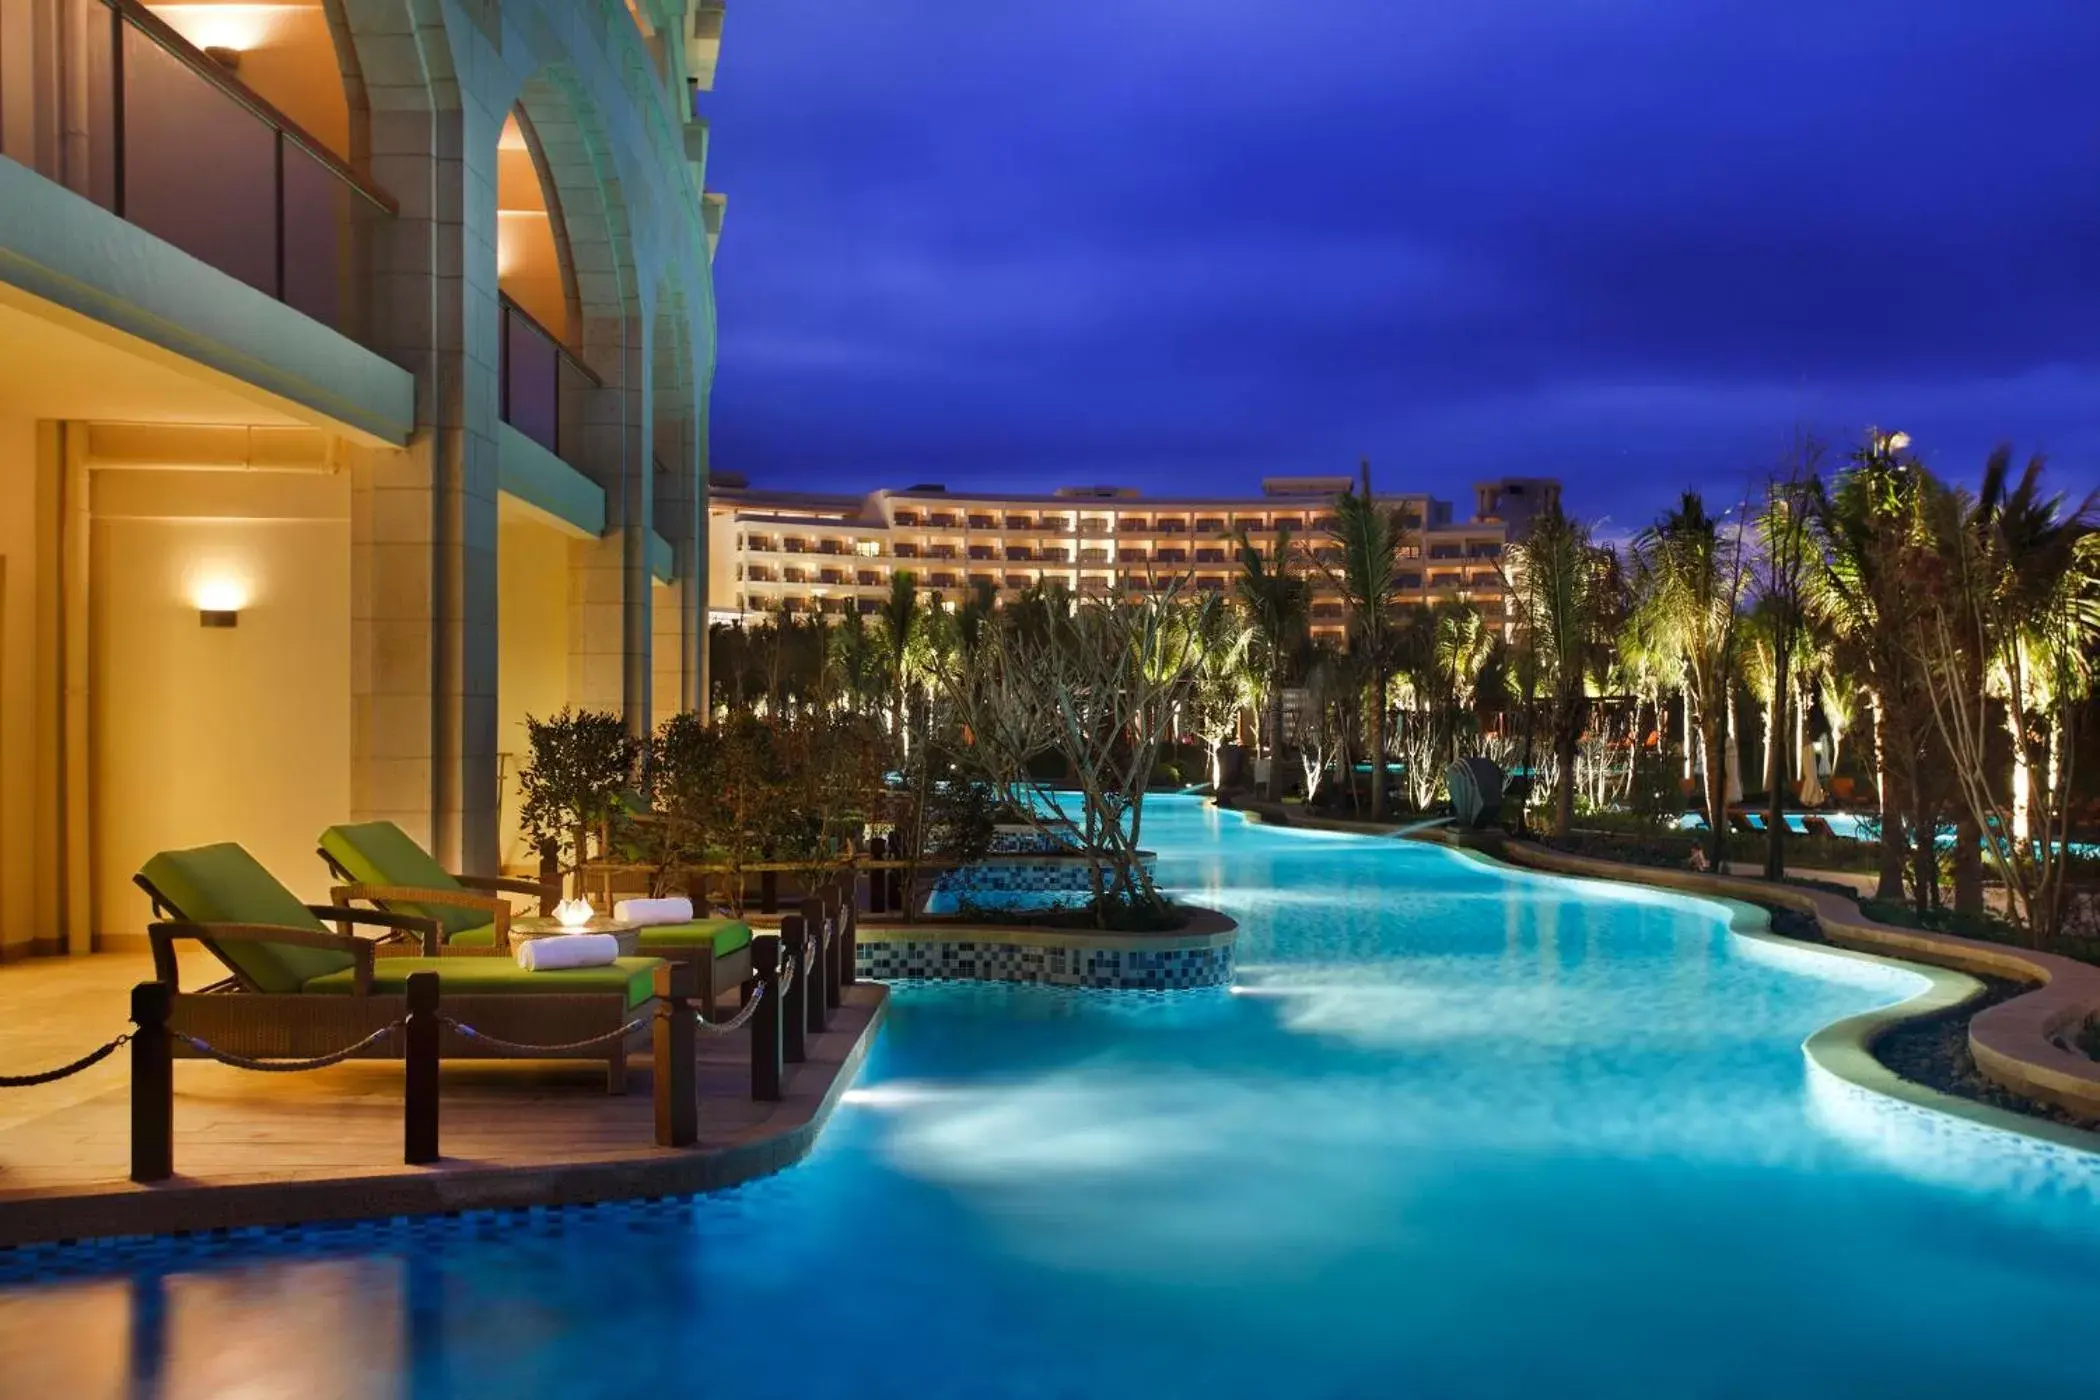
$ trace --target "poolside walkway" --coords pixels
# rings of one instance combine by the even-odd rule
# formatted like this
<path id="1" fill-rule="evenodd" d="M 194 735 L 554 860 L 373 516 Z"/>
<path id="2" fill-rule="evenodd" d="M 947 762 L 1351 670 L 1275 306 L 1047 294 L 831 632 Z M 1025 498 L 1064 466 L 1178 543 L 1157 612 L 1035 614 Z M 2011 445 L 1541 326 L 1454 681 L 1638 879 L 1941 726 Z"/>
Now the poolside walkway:
<path id="1" fill-rule="evenodd" d="M 128 1181 L 129 1107 L 127 1051 L 55 1085 L 0 1091 L 0 1247 L 31 1242 L 680 1194 L 717 1188 L 779 1169 L 802 1156 L 863 1057 L 888 1004 L 885 986 L 862 982 L 849 989 L 829 1031 L 813 1040 L 807 1063 L 788 1067 L 784 1101 L 760 1104 L 749 1097 L 749 1034 L 699 1037 L 700 1142 L 687 1150 L 656 1147 L 648 1057 L 634 1059 L 626 1096 L 605 1094 L 602 1065 L 449 1061 L 442 1070 L 441 1162 L 424 1168 L 402 1165 L 402 1065 L 366 1060 L 306 1073 L 258 1074 L 204 1061 L 179 1061 L 175 1068 L 175 1180 L 144 1188 Z M 0 965 L 0 1073 L 20 1073 L 67 1061 L 127 1028 L 129 989 L 152 975 L 145 955 L 114 953 Z M 185 978 L 209 971 L 186 963 Z"/>

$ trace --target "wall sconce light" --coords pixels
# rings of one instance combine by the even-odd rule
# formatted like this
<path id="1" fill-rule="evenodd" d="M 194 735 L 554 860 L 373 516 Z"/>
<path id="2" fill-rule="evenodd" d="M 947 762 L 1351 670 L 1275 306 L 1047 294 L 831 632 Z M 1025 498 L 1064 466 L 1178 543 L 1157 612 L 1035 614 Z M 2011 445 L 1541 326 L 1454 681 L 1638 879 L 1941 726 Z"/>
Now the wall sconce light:
<path id="1" fill-rule="evenodd" d="M 247 590 L 238 582 L 226 579 L 216 579 L 201 583 L 195 590 L 194 600 L 199 610 L 200 625 L 207 628 L 232 628 L 238 625 L 240 612 L 247 602 Z"/>
<path id="2" fill-rule="evenodd" d="M 230 72 L 238 72 L 241 60 L 241 49 L 223 45 L 213 45 L 204 48 L 203 53 Z"/>

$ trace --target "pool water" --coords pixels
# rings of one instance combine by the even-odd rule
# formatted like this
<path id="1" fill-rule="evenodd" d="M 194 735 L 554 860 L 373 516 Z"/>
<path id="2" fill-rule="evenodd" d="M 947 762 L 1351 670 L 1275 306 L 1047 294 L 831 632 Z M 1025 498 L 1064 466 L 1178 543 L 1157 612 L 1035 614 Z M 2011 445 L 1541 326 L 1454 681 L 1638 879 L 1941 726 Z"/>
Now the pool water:
<path id="1" fill-rule="evenodd" d="M 979 984 L 904 985 L 863 1074 L 805 1164 L 737 1190 L 689 1202 L 265 1239 L 132 1261 L 81 1254 L 0 1287 L 0 1394 L 17 1395 L 626 1397 L 652 1390 L 754 1397 L 1952 1396 L 2090 1393 L 2100 1304 L 2100 1158 L 1903 1107 L 1819 1076 L 1799 1046 L 1820 1025 L 1916 992 L 1916 973 L 1733 934 L 1723 905 L 1502 870 L 1414 843 L 1277 830 L 1176 798 L 1147 804 L 1146 835 L 1165 883 L 1242 921 L 1237 992 L 1115 993 Z"/>

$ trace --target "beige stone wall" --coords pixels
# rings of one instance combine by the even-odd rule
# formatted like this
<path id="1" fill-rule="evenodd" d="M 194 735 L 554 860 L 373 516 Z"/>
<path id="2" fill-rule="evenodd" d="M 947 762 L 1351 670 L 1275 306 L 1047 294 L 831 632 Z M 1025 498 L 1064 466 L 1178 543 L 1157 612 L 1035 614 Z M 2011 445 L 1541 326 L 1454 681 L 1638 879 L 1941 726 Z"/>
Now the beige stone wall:
<path id="1" fill-rule="evenodd" d="M 53 952 L 59 935 L 45 886 L 51 873 L 40 853 L 39 831 L 48 829 L 53 816 L 52 789 L 38 759 L 51 748 L 54 718 L 48 684 L 51 647 L 49 607 L 56 563 L 50 543 L 52 464 L 40 460 L 37 425 L 26 417 L 0 414 L 0 957 L 23 956 L 33 949 Z"/>
<path id="2" fill-rule="evenodd" d="M 329 879 L 313 848 L 320 830 L 350 816 L 350 483 L 343 473 L 102 469 L 93 476 L 90 609 L 95 884 L 98 933 L 138 933 L 149 919 L 148 905 L 130 878 L 157 850 L 237 840 L 305 900 L 326 901 Z M 221 590 L 241 606 L 235 628 L 201 627 L 198 608 Z"/>
<path id="3" fill-rule="evenodd" d="M 518 773 L 530 752 L 524 720 L 549 716 L 568 702 L 570 551 L 577 545 L 562 531 L 508 512 L 501 527 L 498 561 L 499 625 L 498 723 L 497 746 L 503 783 L 500 831 L 502 860 L 506 868 L 532 864 L 535 858 L 522 844 L 517 832 Z"/>

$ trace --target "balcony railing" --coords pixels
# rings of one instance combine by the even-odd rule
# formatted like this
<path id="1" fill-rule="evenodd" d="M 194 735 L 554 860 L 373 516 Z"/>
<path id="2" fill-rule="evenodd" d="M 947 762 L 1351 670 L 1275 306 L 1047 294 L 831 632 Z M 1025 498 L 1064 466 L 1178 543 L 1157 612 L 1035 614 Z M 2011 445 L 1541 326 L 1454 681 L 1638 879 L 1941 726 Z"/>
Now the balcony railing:
<path id="1" fill-rule="evenodd" d="M 499 295 L 501 322 L 499 345 L 499 413 L 503 421 L 551 452 L 573 464 L 572 443 L 566 441 L 561 405 L 569 391 L 598 386 L 603 382 L 565 347 L 560 340 L 508 297 Z"/>
<path id="2" fill-rule="evenodd" d="M 135 0 L 99 0 L 101 11 L 90 7 L 80 67 L 87 155 L 87 198 L 200 260 L 346 334 L 364 339 L 363 302 L 355 293 L 360 247 L 371 224 L 398 212 L 395 200 L 354 173 L 346 162 Z"/>

